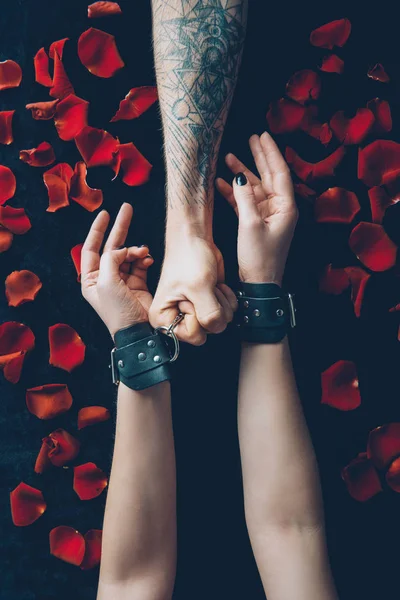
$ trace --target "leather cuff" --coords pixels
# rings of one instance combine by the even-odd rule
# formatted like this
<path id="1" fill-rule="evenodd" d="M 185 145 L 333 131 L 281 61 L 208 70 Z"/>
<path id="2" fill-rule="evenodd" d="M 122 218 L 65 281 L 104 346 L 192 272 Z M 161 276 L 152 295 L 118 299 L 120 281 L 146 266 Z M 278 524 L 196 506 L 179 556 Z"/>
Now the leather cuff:
<path id="1" fill-rule="evenodd" d="M 287 335 L 289 328 L 295 326 L 295 310 L 292 296 L 283 292 L 279 285 L 272 283 L 241 283 L 240 289 L 237 294 L 238 304 L 238 309 L 235 316 L 235 321 L 242 341 L 258 343 L 278 343 Z"/>
<path id="2" fill-rule="evenodd" d="M 171 379 L 169 364 L 171 356 L 165 335 L 154 332 L 149 323 L 139 323 L 117 331 L 114 336 L 115 346 L 111 354 L 111 364 L 114 384 L 121 382 L 133 390 L 141 390 Z"/>

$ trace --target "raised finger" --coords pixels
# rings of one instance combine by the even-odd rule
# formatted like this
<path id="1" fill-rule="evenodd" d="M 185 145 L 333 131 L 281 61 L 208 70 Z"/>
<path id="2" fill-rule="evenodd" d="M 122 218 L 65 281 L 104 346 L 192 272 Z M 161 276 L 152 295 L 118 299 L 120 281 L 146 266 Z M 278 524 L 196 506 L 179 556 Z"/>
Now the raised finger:
<path id="1" fill-rule="evenodd" d="M 250 148 L 259 173 L 261 177 L 264 190 L 266 194 L 273 194 L 273 180 L 272 175 L 268 161 L 265 154 L 258 135 L 253 135 L 249 141 Z"/>
<path id="2" fill-rule="evenodd" d="M 226 164 L 231 171 L 235 175 L 240 172 L 245 174 L 250 183 L 254 186 L 260 185 L 261 181 L 254 173 L 252 173 L 234 154 L 230 153 L 226 155 L 225 160 Z"/>
<path id="3" fill-rule="evenodd" d="M 219 192 L 227 201 L 232 207 L 237 214 L 237 205 L 235 200 L 232 186 L 223 179 L 221 178 L 217 178 L 215 183 L 216 187 Z"/>
<path id="4" fill-rule="evenodd" d="M 119 211 L 104 247 L 104 252 L 117 249 L 125 244 L 126 239 L 131 221 L 133 212 L 132 206 L 127 203 L 123 203 Z"/>
<path id="5" fill-rule="evenodd" d="M 82 248 L 81 261 L 81 271 L 82 281 L 91 272 L 98 270 L 100 262 L 100 251 L 104 238 L 105 232 L 108 226 L 110 218 L 109 214 L 105 211 L 101 211 L 96 217 L 90 229 Z"/>
<path id="6" fill-rule="evenodd" d="M 260 142 L 269 167 L 272 179 L 274 191 L 277 195 L 284 195 L 292 192 L 292 183 L 289 168 L 277 145 L 271 136 L 265 131 L 260 138 Z"/>

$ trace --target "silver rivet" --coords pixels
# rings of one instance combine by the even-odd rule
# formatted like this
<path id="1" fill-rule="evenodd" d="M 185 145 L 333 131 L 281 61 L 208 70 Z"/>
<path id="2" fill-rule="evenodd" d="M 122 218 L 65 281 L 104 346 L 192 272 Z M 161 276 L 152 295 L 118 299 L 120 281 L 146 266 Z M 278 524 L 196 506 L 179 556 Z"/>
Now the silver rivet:
<path id="1" fill-rule="evenodd" d="M 249 303 L 246 299 L 243 304 L 245 308 L 248 308 L 249 307 Z"/>
<path id="2" fill-rule="evenodd" d="M 123 360 L 119 360 L 118 363 L 118 367 L 122 368 L 124 367 L 124 363 Z"/>
<path id="3" fill-rule="evenodd" d="M 153 361 L 157 363 L 159 363 L 163 360 L 162 359 L 159 355 L 155 355 L 157 356 L 154 356 Z"/>
<path id="4" fill-rule="evenodd" d="M 257 309 L 256 308 L 253 312 L 253 314 L 255 317 L 259 317 L 260 315 L 260 311 Z"/>
<path id="5" fill-rule="evenodd" d="M 249 322 L 249 317 L 248 316 L 244 316 L 244 322 L 247 323 Z"/>
<path id="6" fill-rule="evenodd" d="M 242 296 L 244 295 L 244 292 L 240 291 L 239 292 L 238 290 L 237 295 L 241 297 Z"/>
<path id="7" fill-rule="evenodd" d="M 154 340 L 150 340 L 147 342 L 147 346 L 151 348 L 154 348 L 155 346 L 156 345 Z"/>
<path id="8" fill-rule="evenodd" d="M 278 309 L 276 310 L 276 314 L 278 317 L 282 317 L 284 313 L 283 309 Z"/>
<path id="9" fill-rule="evenodd" d="M 144 361 L 146 358 L 146 354 L 142 352 L 141 351 L 138 355 L 139 362 L 140 361 Z"/>

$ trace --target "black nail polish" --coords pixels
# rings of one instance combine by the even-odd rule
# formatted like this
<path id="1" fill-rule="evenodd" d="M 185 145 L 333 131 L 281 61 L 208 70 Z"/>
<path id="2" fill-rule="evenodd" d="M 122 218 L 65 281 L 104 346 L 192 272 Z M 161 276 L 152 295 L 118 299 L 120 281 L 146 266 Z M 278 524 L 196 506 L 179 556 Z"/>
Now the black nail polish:
<path id="1" fill-rule="evenodd" d="M 247 180 L 246 176 L 242 173 L 238 173 L 235 178 L 236 182 L 238 186 L 243 186 L 247 184 Z"/>

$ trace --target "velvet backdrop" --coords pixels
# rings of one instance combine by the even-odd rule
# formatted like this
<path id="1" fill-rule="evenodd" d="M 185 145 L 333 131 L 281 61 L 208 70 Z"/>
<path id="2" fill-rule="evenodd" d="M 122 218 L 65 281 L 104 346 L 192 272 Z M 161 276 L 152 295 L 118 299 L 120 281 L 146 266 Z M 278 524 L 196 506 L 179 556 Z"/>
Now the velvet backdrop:
<path id="1" fill-rule="evenodd" d="M 27 359 L 19 385 L 0 380 L 1 482 L 0 600 L 95 599 L 98 570 L 84 572 L 49 555 L 48 531 L 58 525 L 70 525 L 82 532 L 101 527 L 106 491 L 96 500 L 81 502 L 72 489 L 72 469 L 54 469 L 41 477 L 32 472 L 42 436 L 61 426 L 80 438 L 83 446 L 77 464 L 91 460 L 108 471 L 113 441 L 113 420 L 76 432 L 76 414 L 80 407 L 96 403 L 114 409 L 115 392 L 107 365 L 111 343 L 103 325 L 82 298 L 69 252 L 73 245 L 83 241 L 93 216 L 76 204 L 53 214 L 46 212 L 47 196 L 40 170 L 19 162 L 18 149 L 32 148 L 45 139 L 53 144 L 58 160 L 73 164 L 80 158 L 73 142 L 60 141 L 51 121 L 35 122 L 24 108 L 27 102 L 47 99 L 47 90 L 34 83 L 32 59 L 37 50 L 57 39 L 69 36 L 64 62 L 77 94 L 90 101 L 89 123 L 107 129 L 123 142 L 133 141 L 155 167 L 148 185 L 130 189 L 119 180 L 110 183 L 109 170 L 91 170 L 88 183 L 104 189 L 104 207 L 114 216 L 123 200 L 133 203 L 135 215 L 129 242 L 149 245 L 157 263 L 151 270 L 150 285 L 154 291 L 162 258 L 164 215 L 164 176 L 159 114 L 156 105 L 138 120 L 107 123 L 129 88 L 154 83 L 149 0 L 120 1 L 124 15 L 91 22 L 86 19 L 86 3 L 82 0 L 23 0 L 0 3 L 0 61 L 11 57 L 23 67 L 22 87 L 0 93 L 1 109 L 16 109 L 13 146 L 0 148 L 0 162 L 14 169 L 19 187 L 12 205 L 25 207 L 34 225 L 28 234 L 16 238 L 11 249 L 0 257 L 1 281 L 14 269 L 32 269 L 44 283 L 35 302 L 8 309 L 4 294 L 0 294 L 1 321 L 16 320 L 29 324 L 36 336 L 36 348 Z M 299 327 L 291 339 L 297 378 L 321 468 L 332 567 L 342 600 L 390 598 L 397 588 L 400 495 L 388 491 L 361 505 L 350 498 L 340 476 L 341 468 L 366 446 L 368 430 L 385 422 L 400 420 L 398 393 L 398 365 L 397 316 L 387 312 L 400 299 L 395 277 L 387 273 L 372 276 L 361 319 L 355 319 L 348 291 L 337 298 L 317 294 L 318 277 L 322 267 L 333 260 L 336 267 L 358 263 L 346 244 L 350 226 L 314 224 L 311 205 L 299 198 L 301 216 L 287 274 L 287 286 L 298 295 Z M 229 330 L 200 348 L 184 347 L 175 371 L 173 398 L 178 474 L 179 560 L 174 599 L 264 598 L 244 526 L 236 419 L 238 348 Z M 250 0 L 248 35 L 240 78 L 221 151 L 233 151 L 248 161 L 247 137 L 266 128 L 265 114 L 269 101 L 281 97 L 288 77 L 301 68 L 315 68 L 324 53 L 308 44 L 310 30 L 335 18 L 348 17 L 354 25 L 350 40 L 340 53 L 345 59 L 344 75 L 325 75 L 320 105 L 326 118 L 341 108 L 353 111 L 377 95 L 390 101 L 395 126 L 389 138 L 399 140 L 398 29 L 387 2 L 380 2 L 370 11 L 355 5 L 319 3 L 317 9 L 306 3 L 278 3 Z M 90 25 L 114 34 L 127 66 L 109 81 L 88 74 L 76 56 L 76 39 Z M 320 372 L 339 359 L 355 360 L 359 371 L 362 407 L 345 414 L 320 404 Z M 48 365 L 47 327 L 58 322 L 67 323 L 76 329 L 87 345 L 87 359 L 72 375 Z M 50 382 L 67 382 L 75 402 L 70 412 L 50 422 L 40 421 L 26 411 L 24 389 Z M 11 522 L 8 494 L 22 480 L 45 491 L 48 510 L 34 525 L 16 529 Z M 235 217 L 220 197 L 216 197 L 215 238 L 225 257 L 228 281 L 235 281 Z M 358 194 L 362 207 L 360 219 L 370 220 L 367 190 L 356 178 L 356 148 L 352 146 L 335 179 Z M 279 137 L 283 148 L 287 142 L 311 160 L 321 157 L 321 145 L 304 134 Z M 393 77 L 389 85 L 373 82 L 365 76 L 369 66 L 381 61 Z M 396 243 L 400 243 L 399 207 L 393 207 L 383 223 Z M 221 160 L 219 172 L 228 176 Z"/>

